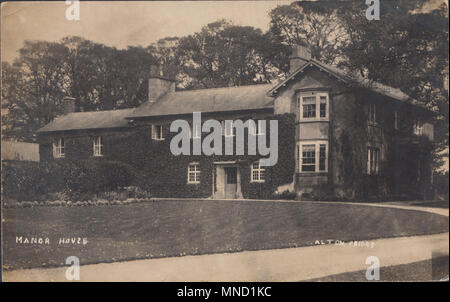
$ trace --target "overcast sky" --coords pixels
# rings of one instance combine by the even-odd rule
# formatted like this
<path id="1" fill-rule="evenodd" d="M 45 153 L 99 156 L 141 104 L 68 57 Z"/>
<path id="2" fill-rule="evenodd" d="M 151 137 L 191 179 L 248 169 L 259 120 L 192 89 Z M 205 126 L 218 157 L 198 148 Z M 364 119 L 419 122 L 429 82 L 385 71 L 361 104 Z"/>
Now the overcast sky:
<path id="1" fill-rule="evenodd" d="M 68 35 L 77 35 L 93 41 L 120 48 L 130 45 L 139 45 L 146 46 L 162 38 L 169 36 L 184 36 L 200 30 L 202 26 L 219 19 L 231 20 L 235 25 L 248 25 L 267 30 L 270 21 L 268 15 L 269 11 L 277 6 L 293 2 L 294 1 L 213 1 L 140 2 L 80 2 L 80 21 L 70 21 L 65 18 L 65 12 L 68 7 L 64 2 L 18 2 L 2 3 L 2 24 L 1 47 L 2 61 L 11 61 L 17 57 L 17 50 L 22 47 L 24 40 L 38 40 L 57 41 Z"/>

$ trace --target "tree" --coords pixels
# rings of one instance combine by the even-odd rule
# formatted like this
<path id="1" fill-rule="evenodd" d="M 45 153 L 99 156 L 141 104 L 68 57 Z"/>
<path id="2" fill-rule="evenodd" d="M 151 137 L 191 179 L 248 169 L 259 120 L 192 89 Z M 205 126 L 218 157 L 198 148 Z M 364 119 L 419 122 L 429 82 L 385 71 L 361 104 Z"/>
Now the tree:
<path id="1" fill-rule="evenodd" d="M 435 124 L 436 132 L 436 154 L 448 147 L 448 23 L 448 10 L 445 4 L 432 10 L 424 9 L 425 2 L 417 0 L 396 0 L 394 1 L 381 1 L 380 20 L 374 21 L 368 21 L 362 13 L 355 13 L 363 11 L 367 7 L 361 2 L 352 2 L 350 8 L 339 10 L 343 25 L 350 38 L 349 43 L 341 49 L 346 58 L 342 64 L 351 71 L 378 82 L 398 88 L 419 101 L 437 113 Z"/>
<path id="2" fill-rule="evenodd" d="M 180 60 L 181 65 L 180 70 L 188 79 L 186 88 L 204 88 L 234 86 L 253 84 L 261 82 L 267 82 L 280 71 L 271 59 L 274 53 L 283 51 L 282 46 L 274 44 L 271 40 L 258 29 L 247 26 L 236 26 L 224 20 L 206 25 L 200 32 L 180 39 L 176 53 Z"/>
<path id="3" fill-rule="evenodd" d="M 347 42 L 348 37 L 342 25 L 339 17 L 337 8 L 344 4 L 341 2 L 324 2 L 300 1 L 287 5 L 279 6 L 270 11 L 270 31 L 279 43 L 291 46 L 295 44 L 307 46 L 311 51 L 312 57 L 326 63 L 337 63 L 341 58 L 340 50 Z"/>
<path id="4" fill-rule="evenodd" d="M 63 45 L 68 49 L 68 56 L 65 61 L 68 67 L 68 78 L 70 89 L 70 95 L 76 98 L 78 102 L 78 106 L 87 111 L 98 110 L 106 110 L 135 107 L 145 101 L 148 87 L 147 83 L 149 73 L 150 65 L 155 63 L 155 59 L 150 52 L 142 47 L 132 47 L 122 50 L 89 41 L 79 37 L 67 37 L 62 40 Z"/>
<path id="5" fill-rule="evenodd" d="M 21 140 L 34 140 L 34 134 L 36 130 L 50 122 L 59 115 L 63 114 L 63 96 L 73 96 L 77 101 L 77 110 L 90 111 L 136 107 L 147 100 L 148 80 L 150 65 L 155 64 L 155 59 L 148 49 L 141 47 L 128 47 L 127 49 L 119 50 L 78 37 L 65 37 L 60 42 L 26 41 L 19 53 L 19 58 L 12 64 L 2 62 L 2 122 L 4 138 L 13 138 Z"/>
<path id="6" fill-rule="evenodd" d="M 68 88 L 66 84 L 64 59 L 66 56 L 66 50 L 61 44 L 57 43 L 38 41 L 26 41 L 23 48 L 20 51 L 20 57 L 12 65 L 7 63 L 2 63 L 2 114 L 4 113 L 2 120 L 4 127 L 4 136 L 8 138 L 13 137 L 20 140 L 33 140 L 33 134 L 35 130 L 50 122 L 56 116 L 62 113 L 62 107 L 61 103 L 64 96 L 67 95 Z"/>

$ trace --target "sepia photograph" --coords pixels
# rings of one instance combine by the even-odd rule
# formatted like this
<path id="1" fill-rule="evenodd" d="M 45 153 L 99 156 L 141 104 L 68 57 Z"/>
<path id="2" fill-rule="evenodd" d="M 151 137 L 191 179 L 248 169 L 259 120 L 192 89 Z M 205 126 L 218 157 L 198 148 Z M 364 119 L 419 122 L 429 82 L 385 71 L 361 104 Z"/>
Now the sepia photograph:
<path id="1" fill-rule="evenodd" d="M 190 1 L 15 1 L 1 2 L 1 282 L 185 282 L 171 291 L 171 296 L 210 299 L 222 297 L 276 297 L 277 293 L 270 285 L 257 285 L 253 282 L 449 282 L 449 35 L 448 2 L 444 0 Z M 244 282 L 239 287 L 228 282 Z"/>

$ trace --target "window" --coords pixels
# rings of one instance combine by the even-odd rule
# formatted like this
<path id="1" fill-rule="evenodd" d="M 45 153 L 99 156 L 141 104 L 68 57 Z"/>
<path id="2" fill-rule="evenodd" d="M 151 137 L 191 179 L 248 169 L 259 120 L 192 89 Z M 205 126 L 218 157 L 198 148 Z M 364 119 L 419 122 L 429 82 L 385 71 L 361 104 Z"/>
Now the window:
<path id="1" fill-rule="evenodd" d="M 380 149 L 375 147 L 368 147 L 368 154 L 367 169 L 367 173 L 370 175 L 375 175 L 379 173 L 380 167 Z"/>
<path id="2" fill-rule="evenodd" d="M 155 140 L 164 140 L 163 133 L 163 126 L 161 125 L 152 125 L 152 139 Z"/>
<path id="3" fill-rule="evenodd" d="M 260 162 L 258 161 L 251 164 L 251 182 L 264 182 L 265 173 L 265 169 L 261 167 Z"/>
<path id="4" fill-rule="evenodd" d="M 309 121 L 320 120 L 327 120 L 329 113 L 329 100 L 328 93 L 324 92 L 304 92 L 299 95 L 297 101 L 297 108 L 298 112 L 299 120 Z"/>
<path id="5" fill-rule="evenodd" d="M 229 137 L 231 136 L 235 136 L 236 132 L 234 127 L 233 126 L 233 121 L 231 120 L 227 120 L 225 121 L 221 121 L 222 135 L 225 136 Z"/>
<path id="6" fill-rule="evenodd" d="M 368 114 L 368 118 L 369 124 L 375 124 L 376 122 L 376 105 L 374 103 L 370 103 L 369 106 Z"/>
<path id="7" fill-rule="evenodd" d="M 325 96 L 320 96 L 320 116 L 321 118 L 325 118 L 326 117 L 327 103 L 327 97 Z"/>
<path id="8" fill-rule="evenodd" d="M 303 145 L 302 148 L 302 158 L 301 163 L 302 167 L 301 171 L 304 172 L 312 172 L 316 171 L 315 167 L 316 167 L 315 145 Z"/>
<path id="9" fill-rule="evenodd" d="M 325 171 L 326 169 L 326 145 L 324 144 L 320 144 L 319 147 L 319 171 Z"/>
<path id="10" fill-rule="evenodd" d="M 397 130 L 399 129 L 399 120 L 398 113 L 396 110 L 394 113 L 394 129 Z"/>
<path id="11" fill-rule="evenodd" d="M 255 121 L 255 127 L 252 126 L 251 129 L 251 134 L 254 135 L 263 135 L 265 134 L 265 130 L 263 126 L 264 121 L 260 120 L 256 120 L 258 121 Z"/>
<path id="12" fill-rule="evenodd" d="M 316 116 L 316 97 L 304 97 L 302 98 L 303 114 L 303 118 L 315 118 Z"/>
<path id="13" fill-rule="evenodd" d="M 190 163 L 188 167 L 188 183 L 191 184 L 199 184 L 200 182 L 200 167 L 199 163 Z"/>
<path id="14" fill-rule="evenodd" d="M 96 156 L 103 156 L 103 150 L 102 137 L 100 136 L 98 136 L 94 138 L 93 143 L 93 155 Z"/>
<path id="15" fill-rule="evenodd" d="M 423 125 L 423 121 L 421 120 L 417 120 L 414 125 L 414 126 L 413 130 L 415 135 L 423 135 L 423 129 L 424 131 Z"/>
<path id="16" fill-rule="evenodd" d="M 64 158 L 65 156 L 65 143 L 64 138 L 61 138 L 53 142 L 53 154 L 54 158 Z"/>
<path id="17" fill-rule="evenodd" d="M 317 172 L 327 172 L 328 168 L 328 141 L 306 141 L 300 143 L 297 147 L 297 154 L 296 154 L 298 166 L 297 172 L 298 170 L 300 173 Z"/>

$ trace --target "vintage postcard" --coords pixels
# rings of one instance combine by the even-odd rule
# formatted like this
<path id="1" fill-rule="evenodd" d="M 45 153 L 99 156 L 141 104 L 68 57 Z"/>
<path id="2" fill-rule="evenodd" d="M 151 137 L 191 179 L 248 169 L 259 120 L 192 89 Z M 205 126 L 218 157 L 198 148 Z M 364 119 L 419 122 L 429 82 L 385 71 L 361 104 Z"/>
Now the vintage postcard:
<path id="1" fill-rule="evenodd" d="M 390 0 L 280 1 L 98 1 L 3 2 L 1 6 L 1 114 L 2 148 L 1 233 L 2 281 L 26 281 L 84 282 L 99 281 L 229 282 L 354 281 L 358 282 L 423 281 L 448 281 L 449 260 L 449 123 L 448 2 L 443 0 Z M 272 296 L 272 287 L 224 286 L 219 290 L 186 286 L 177 289 L 174 295 L 202 297 Z"/>

